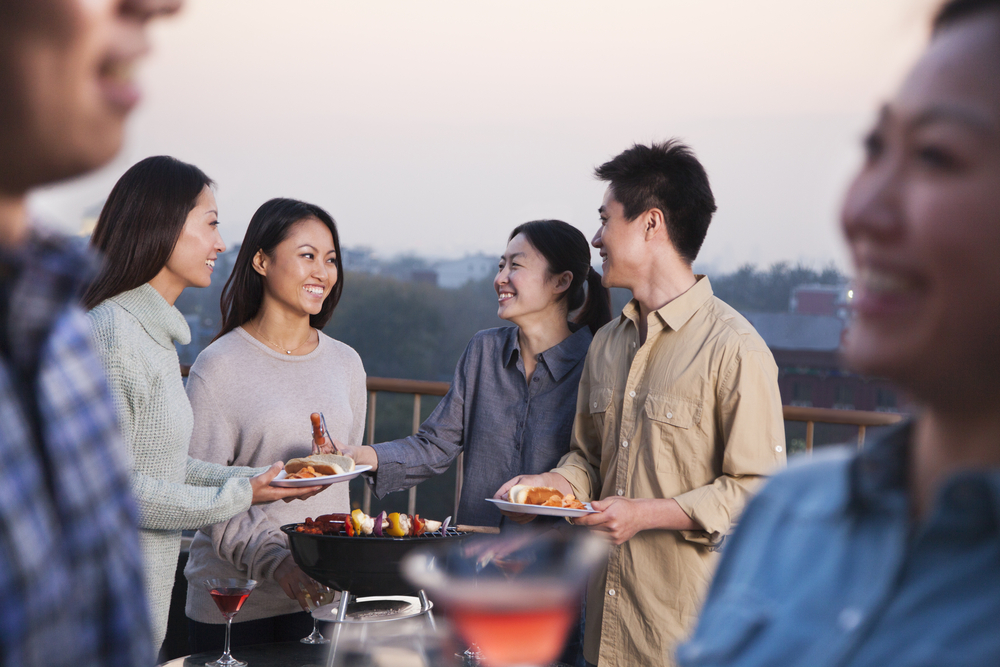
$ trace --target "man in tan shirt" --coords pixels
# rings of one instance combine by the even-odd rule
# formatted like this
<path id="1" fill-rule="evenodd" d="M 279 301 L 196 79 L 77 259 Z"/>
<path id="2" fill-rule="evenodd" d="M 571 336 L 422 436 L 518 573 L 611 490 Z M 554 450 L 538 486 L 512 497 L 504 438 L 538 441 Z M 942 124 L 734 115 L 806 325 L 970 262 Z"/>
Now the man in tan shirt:
<path id="1" fill-rule="evenodd" d="M 620 317 L 599 330 L 591 345 L 580 382 L 571 449 L 553 472 L 511 479 L 496 494 L 502 498 L 513 484 L 549 486 L 592 502 L 598 513 L 574 521 L 606 534 L 613 544 L 607 568 L 597 574 L 588 591 L 584 654 L 588 662 L 603 667 L 621 667 L 673 665 L 673 646 L 691 631 L 714 568 L 715 553 L 764 475 L 785 464 L 784 428 L 775 361 L 763 340 L 739 313 L 714 296 L 707 277 L 694 275 L 691 266 L 704 239 L 715 206 L 705 170 L 685 145 L 673 141 L 651 146 L 636 145 L 597 169 L 597 177 L 610 183 L 600 209 L 601 225 L 592 242 L 603 258 L 603 285 L 630 289 L 634 296 Z"/>

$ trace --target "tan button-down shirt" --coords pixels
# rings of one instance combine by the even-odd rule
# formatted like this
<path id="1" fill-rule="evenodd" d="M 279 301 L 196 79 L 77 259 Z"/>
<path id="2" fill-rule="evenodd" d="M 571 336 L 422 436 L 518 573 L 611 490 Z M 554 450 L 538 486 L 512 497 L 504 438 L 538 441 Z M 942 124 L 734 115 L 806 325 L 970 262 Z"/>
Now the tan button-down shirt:
<path id="1" fill-rule="evenodd" d="M 704 531 L 647 530 L 612 550 L 607 568 L 592 580 L 588 594 L 584 657 L 601 667 L 672 666 L 674 645 L 691 631 L 714 568 L 716 547 L 731 528 L 763 477 L 785 463 L 784 427 L 775 361 L 765 343 L 744 317 L 714 296 L 708 279 L 700 275 L 694 287 L 649 316 L 646 342 L 639 346 L 639 307 L 633 300 L 618 318 L 601 329 L 594 337 L 581 378 L 571 449 L 555 470 L 567 478 L 581 500 L 621 495 L 630 498 L 673 498 Z"/>

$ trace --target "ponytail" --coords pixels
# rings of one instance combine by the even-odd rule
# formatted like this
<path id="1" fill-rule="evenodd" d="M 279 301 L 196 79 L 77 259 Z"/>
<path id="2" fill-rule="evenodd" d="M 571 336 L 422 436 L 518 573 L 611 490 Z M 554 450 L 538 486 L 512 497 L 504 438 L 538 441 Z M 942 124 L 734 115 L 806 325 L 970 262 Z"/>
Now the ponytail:
<path id="1" fill-rule="evenodd" d="M 582 308 L 574 319 L 575 323 L 582 326 L 588 326 L 594 335 L 605 324 L 611 320 L 610 291 L 602 285 L 600 274 L 591 266 L 588 271 L 586 279 L 587 289 L 586 300 Z"/>

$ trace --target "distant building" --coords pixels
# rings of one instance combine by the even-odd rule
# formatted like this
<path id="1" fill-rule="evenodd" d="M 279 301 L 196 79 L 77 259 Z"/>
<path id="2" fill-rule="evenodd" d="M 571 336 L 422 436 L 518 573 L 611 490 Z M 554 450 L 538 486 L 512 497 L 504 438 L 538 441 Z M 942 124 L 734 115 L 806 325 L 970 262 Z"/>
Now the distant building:
<path id="1" fill-rule="evenodd" d="M 410 274 L 411 282 L 438 286 L 438 273 L 434 270 L 430 269 L 420 270 L 412 270 Z"/>
<path id="2" fill-rule="evenodd" d="M 345 271 L 357 272 L 371 274 L 380 274 L 380 263 L 371 248 L 360 246 L 351 248 L 341 247 L 342 263 Z"/>
<path id="3" fill-rule="evenodd" d="M 437 273 L 437 284 L 441 287 L 454 289 L 461 287 L 471 281 L 477 281 L 496 274 L 499 259 L 494 255 L 478 254 L 455 260 L 449 260 L 438 262 L 434 267 Z"/>
<path id="4" fill-rule="evenodd" d="M 789 312 L 804 315 L 834 316 L 846 320 L 850 315 L 851 302 L 853 298 L 853 290 L 847 285 L 836 285 L 806 284 L 794 288 L 790 297 Z"/>
<path id="5" fill-rule="evenodd" d="M 905 401 L 891 384 L 884 380 L 865 377 L 844 369 L 840 352 L 842 339 L 848 325 L 847 321 L 836 316 L 795 313 L 759 313 L 749 312 L 744 314 L 768 345 L 779 368 L 779 388 L 783 404 L 796 406 L 897 412 L 905 409 Z"/>

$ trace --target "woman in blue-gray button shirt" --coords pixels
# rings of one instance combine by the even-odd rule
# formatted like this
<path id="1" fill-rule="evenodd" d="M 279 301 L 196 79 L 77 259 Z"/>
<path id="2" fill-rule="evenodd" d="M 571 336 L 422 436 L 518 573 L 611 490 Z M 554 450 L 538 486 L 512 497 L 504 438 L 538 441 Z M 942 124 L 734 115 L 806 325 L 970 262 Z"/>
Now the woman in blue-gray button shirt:
<path id="1" fill-rule="evenodd" d="M 676 651 L 682 666 L 895 667 L 1000 665 L 1000 162 L 1000 0 L 952 0 L 939 11 L 929 47 L 893 98 L 883 106 L 865 143 L 867 157 L 846 197 L 841 222 L 856 267 L 855 316 L 843 345 L 848 362 L 857 372 L 894 379 L 920 406 L 916 416 L 860 452 L 795 467 L 774 479 L 749 506 L 725 551 L 694 636 Z"/>
<path id="2" fill-rule="evenodd" d="M 447 469 L 460 452 L 465 452 L 463 485 L 456 523 L 499 527 L 502 515 L 487 499 L 508 479 L 521 474 L 532 474 L 550 470 L 568 450 L 581 371 L 594 332 L 610 320 L 610 299 L 598 273 L 591 267 L 591 249 L 583 233 L 563 221 L 545 220 L 525 223 L 512 230 L 494 282 L 499 301 L 498 316 L 517 325 L 485 330 L 475 335 L 457 365 L 450 390 L 414 436 L 368 447 L 337 446 L 361 464 L 373 465 L 371 480 L 377 497 L 412 486 Z"/>

